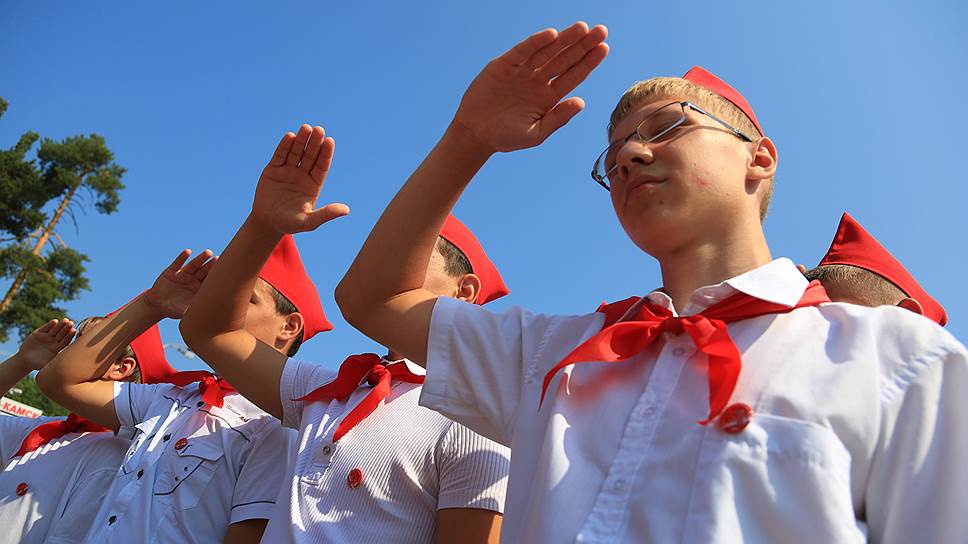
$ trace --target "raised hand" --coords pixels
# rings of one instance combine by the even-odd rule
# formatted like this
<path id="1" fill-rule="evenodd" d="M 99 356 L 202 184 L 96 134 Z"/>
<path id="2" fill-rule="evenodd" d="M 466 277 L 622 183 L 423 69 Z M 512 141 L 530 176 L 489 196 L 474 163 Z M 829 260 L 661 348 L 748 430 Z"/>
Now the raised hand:
<path id="1" fill-rule="evenodd" d="M 465 93 L 453 122 L 469 131 L 489 151 L 511 151 L 537 146 L 584 108 L 584 101 L 580 97 L 563 98 L 583 81 L 598 66 L 608 53 L 608 46 L 604 42 L 608 31 L 602 24 L 589 29 L 585 22 L 578 22 L 559 32 L 554 29 L 546 29 L 536 33 L 490 62 L 471 84 Z"/>
<path id="2" fill-rule="evenodd" d="M 281 233 L 292 233 L 314 230 L 327 221 L 349 214 L 349 208 L 344 204 L 334 203 L 316 209 L 316 204 L 332 160 L 335 148 L 335 140 L 325 136 L 325 131 L 319 126 L 313 127 L 303 124 L 296 134 L 286 133 L 278 145 L 269 163 L 262 172 L 256 191 L 252 212 L 253 218 Z"/>
<path id="3" fill-rule="evenodd" d="M 175 319 L 180 319 L 186 310 L 217 259 L 210 250 L 205 250 L 189 262 L 184 264 L 192 252 L 185 248 L 175 259 L 160 275 L 149 290 L 145 294 L 147 302 L 163 316 Z"/>
<path id="4" fill-rule="evenodd" d="M 17 354 L 27 371 L 40 370 L 58 353 L 71 342 L 76 330 L 72 321 L 66 318 L 58 320 L 53 319 L 35 330 L 24 339 Z"/>

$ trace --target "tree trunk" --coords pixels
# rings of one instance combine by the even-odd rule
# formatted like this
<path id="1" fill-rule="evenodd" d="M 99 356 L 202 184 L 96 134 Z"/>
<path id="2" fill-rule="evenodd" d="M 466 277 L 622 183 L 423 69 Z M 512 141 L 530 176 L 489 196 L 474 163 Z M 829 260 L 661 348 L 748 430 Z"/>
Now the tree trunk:
<path id="1" fill-rule="evenodd" d="M 54 215 L 46 226 L 32 249 L 33 254 L 39 256 L 41 251 L 48 241 L 56 225 L 60 219 L 81 183 L 80 182 L 71 188 L 59 205 Z M 27 272 L 26 267 L 20 271 L 0 303 L 0 314 L 8 308 L 16 294 L 19 290 L 26 278 Z"/>

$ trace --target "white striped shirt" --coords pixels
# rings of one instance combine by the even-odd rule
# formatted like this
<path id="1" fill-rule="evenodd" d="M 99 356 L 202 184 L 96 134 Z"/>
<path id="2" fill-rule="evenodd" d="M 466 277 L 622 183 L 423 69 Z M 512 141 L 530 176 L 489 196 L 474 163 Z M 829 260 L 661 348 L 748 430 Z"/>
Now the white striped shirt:
<path id="1" fill-rule="evenodd" d="M 510 451 L 418 404 L 421 385 L 395 382 L 391 393 L 383 404 L 335 443 L 331 440 L 338 423 L 372 389 L 362 385 L 345 401 L 303 403 L 294 400 L 335 379 L 336 371 L 315 364 L 290 359 L 287 363 L 280 384 L 285 426 L 299 429 L 299 448 L 293 472 L 277 503 L 262 541 L 267 543 L 298 542 L 380 542 L 398 544 L 431 542 L 435 534 L 437 510 L 452 508 L 474 508 L 503 512 Z M 356 469 L 362 473 L 362 482 L 354 488 L 349 484 L 350 473 Z M 423 369 L 404 361 L 397 364 L 407 364 L 412 372 L 423 375 Z"/>
<path id="2" fill-rule="evenodd" d="M 26 435 L 39 425 L 65 419 L 60 417 L 25 418 L 21 417 L 0 417 L 0 487 L 0 544 L 28 543 L 78 543 L 82 541 L 119 466 L 129 443 L 110 432 L 90 433 L 69 433 L 19 457 L 14 457 Z"/>

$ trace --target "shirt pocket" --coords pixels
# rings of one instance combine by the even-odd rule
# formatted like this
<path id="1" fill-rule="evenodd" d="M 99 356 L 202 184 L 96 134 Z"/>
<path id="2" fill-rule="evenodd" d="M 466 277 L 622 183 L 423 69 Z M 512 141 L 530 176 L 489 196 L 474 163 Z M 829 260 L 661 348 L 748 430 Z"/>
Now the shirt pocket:
<path id="1" fill-rule="evenodd" d="M 164 455 L 155 480 L 153 490 L 156 500 L 162 500 L 170 503 L 173 509 L 179 510 L 193 508 L 198 504 L 200 497 L 205 491 L 224 454 L 224 450 L 217 434 L 204 437 L 187 438 L 184 446 L 178 448 L 178 442 Z"/>
<path id="2" fill-rule="evenodd" d="M 816 423 L 759 413 L 741 433 L 729 434 L 711 425 L 706 430 L 697 466 L 683 542 L 783 542 L 787 544 L 825 542 L 865 542 L 866 538 L 854 514 L 850 488 L 850 453 L 832 430 Z"/>

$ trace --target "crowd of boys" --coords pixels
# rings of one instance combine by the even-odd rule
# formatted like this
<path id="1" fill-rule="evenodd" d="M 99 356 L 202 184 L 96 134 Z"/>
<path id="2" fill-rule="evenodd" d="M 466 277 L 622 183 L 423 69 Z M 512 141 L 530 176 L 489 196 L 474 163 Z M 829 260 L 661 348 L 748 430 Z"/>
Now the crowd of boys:
<path id="1" fill-rule="evenodd" d="M 251 211 L 222 254 L 181 252 L 145 291 L 122 308 L 84 321 L 53 320 L 26 337 L 18 353 L 0 365 L 0 390 L 5 391 L 33 370 L 43 392 L 72 411 L 68 418 L 0 418 L 0 543 L 11 542 L 455 542 L 959 542 L 968 532 L 960 505 L 968 503 L 968 428 L 959 421 L 968 406 L 968 351 L 944 330 L 946 312 L 861 225 L 845 213 L 827 255 L 811 271 L 771 254 L 762 227 L 777 170 L 777 150 L 741 93 L 699 66 L 682 76 L 639 81 L 621 97 L 608 124 L 608 145 L 595 162 L 592 176 L 607 192 L 628 238 L 661 264 L 662 287 L 574 315 L 544 315 L 515 307 L 496 313 L 485 306 L 510 291 L 472 232 L 449 213 L 480 168 L 495 154 L 538 146 L 584 108 L 581 98 L 566 98 L 608 55 L 605 27 L 580 24 L 537 32 L 488 64 L 468 88 L 441 139 L 388 205 L 335 292 L 346 321 L 385 347 L 385 353 L 335 354 L 323 366 L 294 358 L 301 345 L 331 328 L 292 236 L 350 213 L 345 204 L 316 205 L 336 146 L 321 127 L 305 125 L 283 136 L 259 179 Z M 185 342 L 213 371 L 177 372 L 166 362 L 156 323 L 176 318 Z"/>

